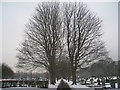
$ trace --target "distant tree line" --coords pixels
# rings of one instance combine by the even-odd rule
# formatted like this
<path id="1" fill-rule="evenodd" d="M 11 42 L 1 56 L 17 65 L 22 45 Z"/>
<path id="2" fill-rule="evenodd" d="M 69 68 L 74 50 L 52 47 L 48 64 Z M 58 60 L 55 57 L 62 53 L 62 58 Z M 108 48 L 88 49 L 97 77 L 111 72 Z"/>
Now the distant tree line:
<path id="1" fill-rule="evenodd" d="M 14 72 L 7 64 L 3 63 L 0 65 L 0 71 L 2 75 L 2 77 L 0 78 L 5 79 L 10 78 L 14 78 Z"/>
<path id="2" fill-rule="evenodd" d="M 42 73 L 36 72 L 21 72 L 23 71 L 19 72 L 21 71 L 17 71 L 14 76 L 14 78 L 19 79 L 30 79 L 43 80 L 48 80 L 49 76 L 47 72 Z"/>
<path id="3" fill-rule="evenodd" d="M 78 71 L 78 76 L 80 76 L 82 78 L 88 78 L 95 77 L 97 78 L 102 77 L 100 78 L 105 77 L 112 78 L 113 77 L 117 77 L 118 75 L 118 62 L 117 61 L 109 60 L 101 60 L 97 62 L 96 62 L 88 67 L 80 69 L 80 71 Z"/>

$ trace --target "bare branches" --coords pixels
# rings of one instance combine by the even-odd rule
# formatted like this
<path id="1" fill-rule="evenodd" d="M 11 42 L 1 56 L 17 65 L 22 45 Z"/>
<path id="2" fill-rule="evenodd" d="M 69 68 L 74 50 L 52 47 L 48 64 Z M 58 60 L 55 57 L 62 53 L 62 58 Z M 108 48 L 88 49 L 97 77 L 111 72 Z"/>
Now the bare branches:
<path id="1" fill-rule="evenodd" d="M 47 3 L 42 3 L 36 8 L 36 12 L 34 16 L 30 19 L 30 21 L 26 26 L 26 33 L 27 37 L 23 44 L 22 43 L 22 48 L 18 50 L 20 53 L 19 52 L 17 56 L 19 59 L 19 64 L 20 64 L 24 66 L 25 63 L 25 67 L 31 67 L 31 66 L 36 68 L 41 66 L 45 68 L 48 68 L 46 69 L 50 71 L 49 72 L 54 74 L 55 72 L 54 67 L 55 69 L 56 59 L 59 55 L 60 49 L 62 44 L 61 43 L 61 34 L 62 36 L 61 27 L 61 20 L 59 16 L 59 3 L 49 3 L 45 2 Z M 52 81 L 54 83 L 55 81 L 56 80 Z M 54 77 L 55 79 L 55 76 Z"/>
<path id="2" fill-rule="evenodd" d="M 107 53 L 108 53 L 106 49 L 105 48 L 104 44 L 101 40 L 101 34 L 102 36 L 101 30 L 102 22 L 97 16 L 92 14 L 87 8 L 87 6 L 82 3 L 64 3 L 62 8 L 58 5 L 60 4 L 56 2 L 46 2 L 44 3 L 40 3 L 36 9 L 35 15 L 31 18 L 29 22 L 26 26 L 26 31 L 25 33 L 27 37 L 23 43 L 22 44 L 21 48 L 18 49 L 19 52 L 17 56 L 19 60 L 19 65 L 26 67 L 30 67 L 36 68 L 41 66 L 45 68 L 50 72 L 51 78 L 51 79 L 54 78 L 54 80 L 50 80 L 53 82 L 51 83 L 55 83 L 55 69 L 56 61 L 60 60 L 62 55 L 64 51 L 67 51 L 67 56 L 68 54 L 71 64 L 71 68 L 74 80 L 73 82 L 75 82 L 75 77 L 74 73 L 76 73 L 77 68 L 81 67 L 86 64 L 102 59 L 108 56 Z"/>
<path id="3" fill-rule="evenodd" d="M 102 22 L 99 18 L 92 14 L 90 12 L 87 8 L 83 3 L 65 3 L 64 16 L 64 26 L 66 30 L 67 47 L 69 55 L 69 56 L 71 63 L 71 67 L 73 71 L 72 70 L 73 76 L 73 83 L 76 84 L 76 79 L 75 81 L 76 76 L 75 74 L 78 67 L 82 67 L 83 65 L 87 63 L 88 64 L 91 62 L 95 62 L 93 61 L 98 60 L 106 56 L 107 51 L 105 49 L 103 42 L 101 40 L 101 22 Z"/>

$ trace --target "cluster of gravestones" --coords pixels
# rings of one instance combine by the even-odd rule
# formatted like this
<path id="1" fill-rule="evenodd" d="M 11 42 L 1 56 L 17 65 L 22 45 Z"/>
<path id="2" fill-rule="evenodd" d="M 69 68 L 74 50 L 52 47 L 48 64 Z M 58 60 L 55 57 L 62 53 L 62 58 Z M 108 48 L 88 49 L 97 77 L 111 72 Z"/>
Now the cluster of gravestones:
<path id="1" fill-rule="evenodd" d="M 101 86 L 105 89 L 112 88 L 117 88 L 115 84 L 118 83 L 119 83 L 118 86 L 118 88 L 120 88 L 119 84 L 120 86 L 120 79 L 106 79 L 106 80 L 102 78 L 101 81 L 99 78 L 97 81 L 97 85 L 95 86 L 100 87 L 98 86 L 102 87 Z M 93 87 L 94 81 L 93 79 L 90 79 L 90 83 L 86 83 L 82 78 L 81 80 L 81 84 L 83 85 L 87 85 L 89 87 Z M 110 86 L 108 87 L 105 86 L 105 83 L 110 83 Z"/>
<path id="2" fill-rule="evenodd" d="M 119 83 L 118 82 L 117 78 L 116 80 L 112 79 L 107 82 L 108 83 L 110 83 L 111 87 L 112 88 L 116 88 L 115 83 Z M 105 85 L 106 82 L 105 81 L 104 79 L 102 82 L 101 80 L 103 88 L 106 88 Z M 98 81 L 98 85 L 100 85 L 100 81 Z"/>
<path id="3" fill-rule="evenodd" d="M 61 81 L 58 87 L 57 86 L 57 90 L 72 90 L 67 83 L 62 80 Z M 111 88 L 115 88 L 115 85 L 116 81 L 115 80 L 111 80 Z M 95 90 L 103 90 L 107 88 L 104 87 L 102 88 L 95 88 Z M 102 81 L 102 83 L 103 83 L 103 82 Z"/>
<path id="4" fill-rule="evenodd" d="M 2 88 L 16 87 L 33 87 L 44 88 L 48 88 L 48 81 L 44 81 L 34 80 L 6 80 L 2 81 Z"/>

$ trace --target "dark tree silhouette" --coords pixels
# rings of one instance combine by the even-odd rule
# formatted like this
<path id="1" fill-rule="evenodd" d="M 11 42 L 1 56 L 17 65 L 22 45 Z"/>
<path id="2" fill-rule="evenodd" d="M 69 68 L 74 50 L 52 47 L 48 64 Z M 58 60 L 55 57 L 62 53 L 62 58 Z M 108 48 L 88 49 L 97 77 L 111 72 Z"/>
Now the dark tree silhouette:
<path id="1" fill-rule="evenodd" d="M 100 60 L 100 61 L 95 63 L 92 65 L 91 66 L 90 68 L 89 66 L 89 71 L 91 76 L 100 77 L 108 77 L 117 76 L 117 66 L 116 62 L 115 62 L 111 60 Z"/>
<path id="2" fill-rule="evenodd" d="M 13 71 L 7 64 L 3 63 L 1 69 L 2 67 L 2 78 L 4 79 L 9 78 L 13 78 L 14 76 L 14 72 Z"/>

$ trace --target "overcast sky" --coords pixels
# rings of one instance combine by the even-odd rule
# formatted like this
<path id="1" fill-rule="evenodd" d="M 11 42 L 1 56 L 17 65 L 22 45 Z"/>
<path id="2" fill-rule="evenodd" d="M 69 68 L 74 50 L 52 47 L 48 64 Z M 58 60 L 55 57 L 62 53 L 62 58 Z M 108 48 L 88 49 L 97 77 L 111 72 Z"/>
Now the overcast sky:
<path id="1" fill-rule="evenodd" d="M 3 13 L 1 14 L 0 15 L 0 19 L 2 19 L 2 22 L 1 21 L 0 24 L 2 23 L 2 26 L 0 30 L 0 49 L 2 52 L 0 51 L 0 58 L 2 58 L 2 61 L 6 63 L 10 66 L 15 70 L 15 68 L 14 67 L 17 62 L 16 53 L 17 55 L 17 50 L 16 50 L 19 46 L 21 42 L 22 42 L 24 38 L 23 39 L 25 25 L 28 21 L 31 16 L 32 16 L 35 11 L 35 7 L 37 7 L 38 2 L 2 2 L 2 5 L 0 3 L 0 13 Z M 108 51 L 110 51 L 110 55 L 113 59 L 114 60 L 118 60 L 118 3 L 116 2 L 87 2 L 88 8 L 95 14 L 103 20 L 103 25 L 102 29 L 104 33 L 103 38 L 104 41 L 106 45 Z M 1 38 L 2 36 L 2 40 Z M 2 45 L 1 43 L 2 41 Z M 2 10 L 1 8 L 2 7 Z"/>

